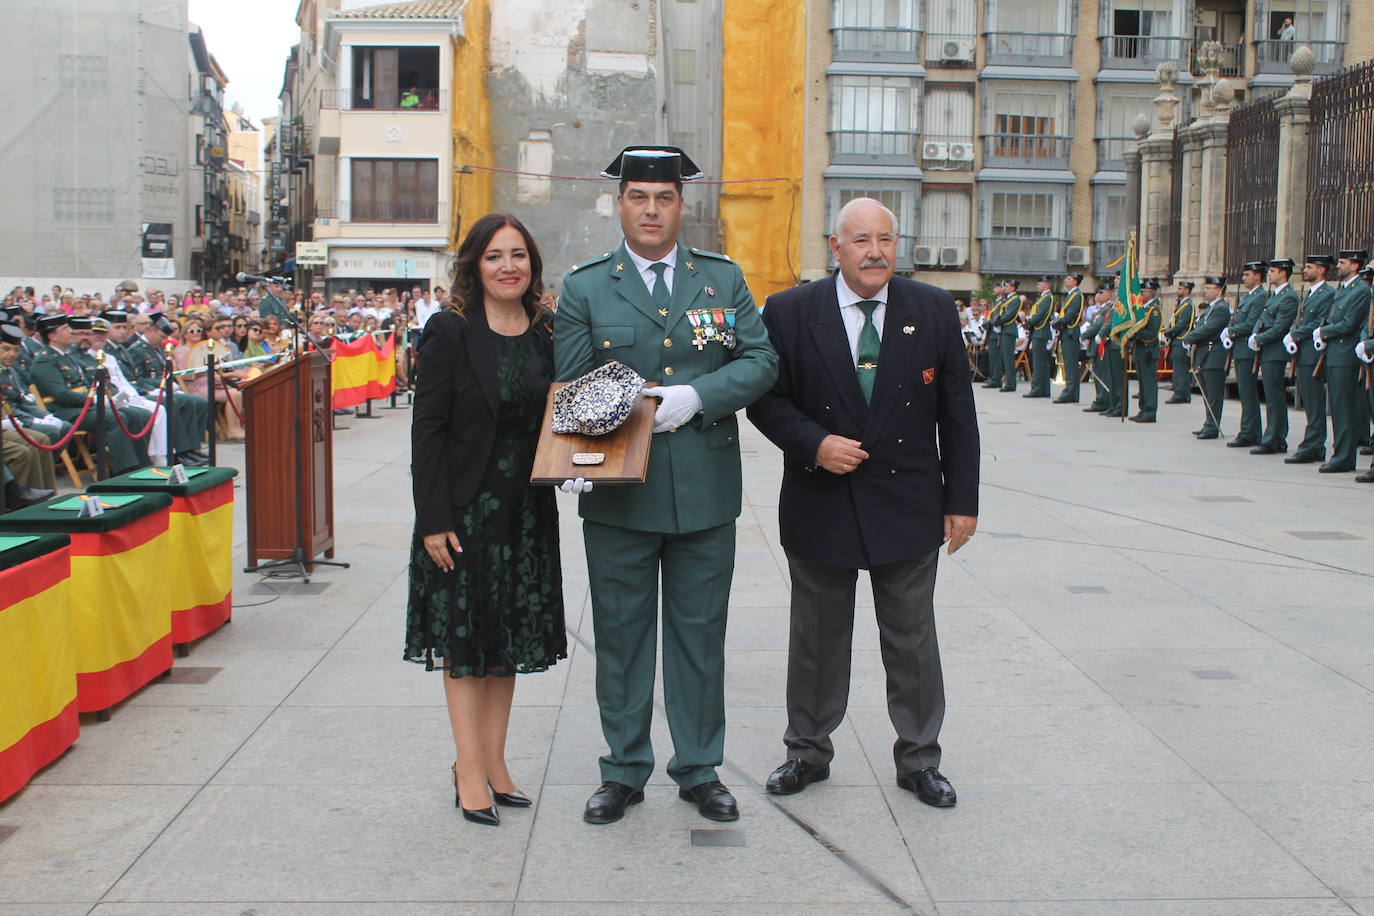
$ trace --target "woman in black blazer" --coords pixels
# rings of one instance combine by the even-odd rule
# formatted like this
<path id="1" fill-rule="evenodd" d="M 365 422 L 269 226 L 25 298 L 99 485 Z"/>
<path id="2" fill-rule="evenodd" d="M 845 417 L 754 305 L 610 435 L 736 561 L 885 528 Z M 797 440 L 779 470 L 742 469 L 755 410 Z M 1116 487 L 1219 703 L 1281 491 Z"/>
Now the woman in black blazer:
<path id="1" fill-rule="evenodd" d="M 500 819 L 493 804 L 525 808 L 532 803 L 513 783 L 504 756 L 515 674 L 546 670 L 566 655 L 557 512 L 552 489 L 530 487 L 529 479 L 548 389 L 554 374 L 549 314 L 539 305 L 543 292 L 539 252 L 527 229 L 513 216 L 491 213 L 474 223 L 457 254 L 451 298 L 426 324 L 412 421 L 412 469 L 416 522 L 411 558 L 405 658 L 444 670 L 446 697 L 457 753 L 453 771 L 457 805 L 469 821 L 496 826 Z"/>

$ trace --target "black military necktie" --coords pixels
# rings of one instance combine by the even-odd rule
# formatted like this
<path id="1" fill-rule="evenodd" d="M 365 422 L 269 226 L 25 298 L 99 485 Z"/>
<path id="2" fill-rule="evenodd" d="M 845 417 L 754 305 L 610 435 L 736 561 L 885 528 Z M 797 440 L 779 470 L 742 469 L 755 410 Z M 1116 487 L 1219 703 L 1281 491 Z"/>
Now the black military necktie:
<path id="1" fill-rule="evenodd" d="M 649 267 L 656 275 L 651 292 L 651 297 L 655 305 L 661 309 L 666 309 L 670 302 L 671 295 L 665 280 L 665 273 L 669 265 L 662 261 L 653 263 Z"/>

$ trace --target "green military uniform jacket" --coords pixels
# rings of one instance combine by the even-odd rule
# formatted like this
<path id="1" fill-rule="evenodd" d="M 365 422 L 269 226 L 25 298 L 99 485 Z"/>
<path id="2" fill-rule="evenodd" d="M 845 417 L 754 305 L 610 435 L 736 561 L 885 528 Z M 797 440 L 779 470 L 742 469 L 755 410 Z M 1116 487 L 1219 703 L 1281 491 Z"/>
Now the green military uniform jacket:
<path id="1" fill-rule="evenodd" d="M 1292 327 L 1298 310 L 1298 297 L 1290 284 L 1285 284 L 1280 292 L 1269 294 L 1253 331 L 1260 348 L 1260 359 L 1261 363 L 1278 362 L 1285 363 L 1291 358 L 1282 344 L 1283 337 L 1287 335 Z"/>
<path id="2" fill-rule="evenodd" d="M 1093 347 L 1092 356 L 1096 358 L 1097 354 L 1095 345 L 1097 341 L 1105 336 L 1108 327 L 1107 320 L 1111 313 L 1111 306 L 1103 306 L 1091 319 L 1083 335 L 1084 344 Z"/>
<path id="3" fill-rule="evenodd" d="M 613 251 L 576 266 L 564 278 L 554 322 L 556 378 L 568 382 L 614 359 L 651 381 L 666 385 L 690 384 L 700 396 L 703 410 L 688 425 L 653 436 L 646 482 L 641 486 L 599 487 L 580 498 L 580 515 L 589 521 L 647 532 L 690 533 L 732 522 L 741 512 L 742 488 L 737 412 L 772 388 L 779 363 L 741 270 L 727 256 L 678 245 L 670 304 L 660 313 L 623 243 Z M 698 348 L 696 326 L 713 326 L 715 335 Z M 727 347 L 724 331 L 733 328 L 734 347 Z"/>
<path id="4" fill-rule="evenodd" d="M 1050 321 L 1054 311 L 1054 298 L 1051 292 L 1045 291 L 1038 297 L 1027 322 L 1031 341 L 1048 341 L 1052 335 Z"/>
<path id="5" fill-rule="evenodd" d="M 1219 337 L 1222 330 L 1227 327 L 1231 317 L 1230 309 L 1223 297 L 1206 306 L 1201 319 L 1189 333 L 1184 336 L 1183 342 L 1194 347 L 1193 364 L 1196 370 L 1226 370 L 1228 355 L 1226 349 L 1221 345 Z"/>
<path id="6" fill-rule="evenodd" d="M 1159 356 L 1159 334 L 1162 322 L 1162 311 L 1160 302 L 1156 297 L 1143 305 L 1146 310 L 1144 324 L 1132 332 L 1130 341 L 1133 346 L 1133 352 L 1143 351 L 1151 360 L 1157 360 Z"/>
<path id="7" fill-rule="evenodd" d="M 141 337 L 135 337 L 125 349 L 128 366 L 121 362 L 127 378 L 141 394 L 146 395 L 157 390 L 162 380 L 165 367 L 165 357 L 151 344 Z"/>
<path id="8" fill-rule="evenodd" d="M 1352 278 L 1349 284 L 1342 283 L 1336 291 L 1328 322 L 1321 327 L 1321 336 L 1326 345 L 1325 353 L 1327 365 L 1333 368 L 1363 365 L 1353 350 L 1367 325 L 1371 300 L 1371 288 L 1357 278 Z"/>
<path id="9" fill-rule="evenodd" d="M 1078 340 L 1086 303 L 1085 299 L 1081 291 L 1075 288 L 1065 296 L 1059 316 L 1053 323 L 1053 327 L 1060 332 L 1062 340 Z"/>
<path id="10" fill-rule="evenodd" d="M 1312 337 L 1313 331 L 1325 324 L 1328 319 L 1335 296 L 1335 287 L 1331 282 L 1327 281 L 1315 288 L 1309 287 L 1295 319 L 1294 325 L 1290 333 L 1297 348 L 1295 356 L 1297 367 L 1315 368 L 1322 354 L 1316 350 Z"/>
<path id="11" fill-rule="evenodd" d="M 133 383 L 134 371 L 134 366 L 128 351 L 128 344 L 120 344 L 109 338 L 106 343 L 104 349 L 108 356 L 114 358 L 119 364 L 126 379 Z"/>
<path id="12" fill-rule="evenodd" d="M 1165 334 L 1177 345 L 1181 345 L 1181 338 L 1192 330 L 1197 316 L 1197 309 L 1190 297 L 1185 297 L 1176 304 L 1171 323 Z"/>
<path id="13" fill-rule="evenodd" d="M 77 416 L 87 399 L 92 380 L 83 364 L 77 357 L 77 349 L 74 345 L 61 354 L 51 346 L 45 346 L 32 365 L 31 378 L 52 413 L 62 419 L 71 420 Z"/>
<path id="14" fill-rule="evenodd" d="M 29 380 L 32 363 L 39 353 L 43 350 L 44 346 L 40 341 L 27 336 L 21 345 L 16 364 L 21 379 L 27 387 Z"/>
<path id="15" fill-rule="evenodd" d="M 1228 327 L 1233 346 L 1233 354 L 1236 361 L 1247 360 L 1253 362 L 1258 353 L 1249 347 L 1248 340 L 1264 310 L 1268 295 L 1263 285 L 1258 285 L 1252 290 L 1244 294 L 1239 301 L 1230 319 Z"/>
<path id="16" fill-rule="evenodd" d="M 1009 327 L 1014 334 L 1016 321 L 1020 306 L 1020 297 L 1018 292 L 1005 297 L 1000 301 L 998 308 L 994 310 L 994 318 L 992 322 L 994 326 L 999 328 L 1005 333 Z"/>
<path id="17" fill-rule="evenodd" d="M 34 420 L 44 416 L 47 412 L 38 405 L 29 390 L 26 382 L 20 375 L 15 366 L 6 367 L 0 366 L 0 392 L 22 426 L 29 427 Z"/>

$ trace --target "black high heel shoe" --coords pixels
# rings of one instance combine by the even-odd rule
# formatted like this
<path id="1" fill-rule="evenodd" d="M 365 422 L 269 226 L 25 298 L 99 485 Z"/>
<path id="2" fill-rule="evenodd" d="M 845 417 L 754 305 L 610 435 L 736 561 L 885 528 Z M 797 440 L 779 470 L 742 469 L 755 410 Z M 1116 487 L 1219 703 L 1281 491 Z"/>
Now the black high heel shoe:
<path id="1" fill-rule="evenodd" d="M 470 822 L 486 826 L 500 826 L 499 814 L 494 806 L 481 809 L 468 809 L 463 807 L 457 781 L 456 762 L 452 769 L 453 782 L 455 790 L 455 807 L 459 808 L 464 819 Z"/>
<path id="2" fill-rule="evenodd" d="M 532 800 L 523 793 L 518 790 L 508 793 L 504 793 L 498 792 L 489 786 L 489 788 L 496 804 L 504 807 L 525 808 L 532 806 Z"/>

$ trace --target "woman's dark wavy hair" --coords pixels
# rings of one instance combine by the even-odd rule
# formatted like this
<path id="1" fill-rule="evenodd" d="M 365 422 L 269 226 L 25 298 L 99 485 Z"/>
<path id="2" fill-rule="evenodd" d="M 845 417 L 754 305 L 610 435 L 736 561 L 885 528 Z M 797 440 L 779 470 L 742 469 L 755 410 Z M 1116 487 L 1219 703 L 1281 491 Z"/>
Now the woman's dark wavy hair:
<path id="1" fill-rule="evenodd" d="M 452 267 L 452 287 L 444 306 L 460 315 L 470 308 L 482 309 L 484 302 L 484 294 L 480 273 L 480 260 L 497 231 L 507 226 L 514 228 L 522 235 L 529 257 L 531 281 L 520 302 L 532 322 L 539 315 L 544 291 L 542 280 L 542 259 L 534 239 L 529 231 L 517 217 L 504 213 L 490 213 L 477 220 L 469 230 L 460 247 Z"/>

